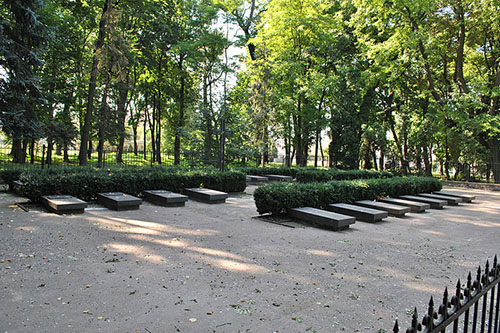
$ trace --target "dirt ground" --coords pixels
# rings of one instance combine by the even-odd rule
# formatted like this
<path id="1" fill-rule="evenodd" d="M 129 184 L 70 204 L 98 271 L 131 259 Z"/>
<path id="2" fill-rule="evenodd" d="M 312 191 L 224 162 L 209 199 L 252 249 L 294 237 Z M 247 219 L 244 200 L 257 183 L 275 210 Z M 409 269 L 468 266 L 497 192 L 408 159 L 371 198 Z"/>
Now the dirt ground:
<path id="1" fill-rule="evenodd" d="M 33 206 L 28 213 L 13 205 L 26 199 L 0 192 L 0 332 L 311 332 L 391 332 L 396 317 L 407 328 L 414 306 L 423 314 L 431 294 L 439 300 L 445 285 L 453 289 L 458 278 L 465 280 L 467 273 L 500 253 L 500 193 L 471 190 L 449 189 L 477 195 L 474 203 L 409 215 L 405 218 L 390 217 L 379 223 L 356 222 L 348 231 L 335 232 L 292 224 L 286 226 L 259 219 L 251 194 L 255 187 L 248 187 L 246 195 L 231 196 L 224 205 L 209 205 L 190 200 L 185 207 L 166 208 L 145 203 L 136 211 L 111 211 L 94 205 L 83 214 L 59 216 Z"/>

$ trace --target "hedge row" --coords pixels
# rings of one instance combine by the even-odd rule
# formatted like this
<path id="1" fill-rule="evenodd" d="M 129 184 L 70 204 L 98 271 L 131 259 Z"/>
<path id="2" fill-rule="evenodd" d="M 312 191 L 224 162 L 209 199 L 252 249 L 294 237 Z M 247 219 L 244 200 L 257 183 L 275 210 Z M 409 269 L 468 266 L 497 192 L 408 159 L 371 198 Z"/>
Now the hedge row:
<path id="1" fill-rule="evenodd" d="M 394 177 L 392 173 L 385 171 L 363 170 L 341 170 L 337 169 L 323 170 L 316 170 L 304 169 L 298 171 L 296 177 L 297 181 L 302 183 L 317 182 L 327 182 L 333 180 L 349 180 L 360 179 L 383 178 L 389 178 Z"/>
<path id="2" fill-rule="evenodd" d="M 277 168 L 267 167 L 260 168 L 252 167 L 242 167 L 240 168 L 235 168 L 232 170 L 242 172 L 247 175 L 259 175 L 261 176 L 269 174 L 278 175 L 291 176 L 296 179 L 297 172 L 302 169 L 297 168 L 275 167 Z"/>
<path id="3" fill-rule="evenodd" d="M 245 174 L 238 172 L 227 172 L 223 173 L 211 170 L 205 171 L 170 170 L 163 168 L 142 168 L 103 170 L 99 169 L 51 169 L 23 172 L 20 177 L 22 184 L 21 190 L 25 196 L 34 201 L 38 201 L 42 195 L 61 194 L 69 194 L 84 200 L 95 200 L 98 192 L 121 192 L 137 195 L 146 190 L 160 189 L 181 192 L 187 187 L 204 187 L 227 192 L 243 192 L 246 186 Z"/>
<path id="4" fill-rule="evenodd" d="M 332 181 L 327 183 L 289 184 L 272 184 L 257 188 L 254 193 L 254 198 L 257 210 L 261 214 L 269 213 L 276 214 L 287 213 L 290 209 L 305 206 L 325 209 L 329 203 L 351 203 L 358 200 L 373 200 L 379 197 L 389 196 L 396 197 L 401 195 L 414 194 L 424 192 L 430 192 L 440 190 L 442 186 L 440 180 L 429 177 L 395 177 L 391 178 L 372 179 L 349 181 Z"/>
<path id="5" fill-rule="evenodd" d="M 4 183 L 10 185 L 15 181 L 18 180 L 23 171 L 24 170 L 18 169 L 11 169 L 7 170 L 0 170 L 0 180 Z"/>

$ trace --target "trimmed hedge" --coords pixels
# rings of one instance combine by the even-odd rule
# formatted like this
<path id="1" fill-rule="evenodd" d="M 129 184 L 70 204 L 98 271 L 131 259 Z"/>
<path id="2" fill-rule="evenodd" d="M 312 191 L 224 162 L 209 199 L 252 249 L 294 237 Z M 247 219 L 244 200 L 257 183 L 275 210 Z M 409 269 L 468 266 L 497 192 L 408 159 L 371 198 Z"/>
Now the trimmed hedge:
<path id="1" fill-rule="evenodd" d="M 349 180 L 360 179 L 383 178 L 392 178 L 393 174 L 389 172 L 385 171 L 363 170 L 341 170 L 337 169 L 323 170 L 314 170 L 304 169 L 298 171 L 296 177 L 297 181 L 302 183 L 317 182 L 327 182 L 333 180 Z"/>
<path id="2" fill-rule="evenodd" d="M 325 209 L 329 203 L 350 203 L 360 200 L 373 200 L 379 197 L 389 196 L 394 197 L 402 195 L 436 191 L 442 188 L 441 182 L 438 179 L 429 177 L 395 177 L 391 178 L 372 179 L 349 181 L 332 181 L 327 183 L 285 184 L 281 183 L 268 185 L 257 188 L 254 193 L 254 198 L 259 214 L 271 213 L 276 214 L 287 213 L 290 209 L 305 206 Z"/>
<path id="3" fill-rule="evenodd" d="M 146 190 L 160 189 L 181 192 L 188 187 L 204 187 L 227 192 L 243 192 L 246 186 L 246 176 L 240 172 L 220 172 L 212 170 L 199 170 L 191 171 L 179 169 L 157 168 L 108 169 L 110 170 L 81 168 L 47 169 L 21 173 L 20 179 L 23 184 L 21 190 L 25 196 L 34 201 L 38 201 L 42 195 L 65 194 L 72 195 L 84 200 L 95 200 L 98 192 L 123 192 L 133 195 L 137 195 Z"/>
<path id="4" fill-rule="evenodd" d="M 275 168 L 269 167 L 258 168 L 254 167 L 244 167 L 240 168 L 235 168 L 231 170 L 242 172 L 247 175 L 258 175 L 263 176 L 269 174 L 278 175 L 291 176 L 296 179 L 297 172 L 301 169 L 297 168 L 293 168 L 279 167 Z"/>
<path id="5" fill-rule="evenodd" d="M 17 180 L 18 180 L 23 171 L 19 169 L 11 169 L 7 170 L 0 170 L 0 178 L 4 183 L 10 185 L 8 186 L 12 186 L 12 183 Z"/>

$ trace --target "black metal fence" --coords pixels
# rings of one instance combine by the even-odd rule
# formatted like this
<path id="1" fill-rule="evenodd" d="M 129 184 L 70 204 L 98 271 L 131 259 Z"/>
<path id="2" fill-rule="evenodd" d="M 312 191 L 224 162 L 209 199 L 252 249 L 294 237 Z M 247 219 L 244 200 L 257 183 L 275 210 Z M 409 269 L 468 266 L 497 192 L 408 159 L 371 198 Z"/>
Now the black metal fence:
<path id="1" fill-rule="evenodd" d="M 454 295 L 450 297 L 447 288 L 445 289 L 442 302 L 436 310 L 433 298 L 431 296 L 427 311 L 420 322 L 415 307 L 411 325 L 406 331 L 406 333 L 424 332 L 428 333 L 449 332 L 462 332 L 466 333 L 470 332 L 475 333 L 477 332 L 500 333 L 500 320 L 499 316 L 500 308 L 500 266 L 495 255 L 491 269 L 488 260 L 483 272 L 479 265 L 475 279 L 473 280 L 470 271 L 466 283 L 463 287 L 459 279 Z M 398 320 L 397 319 L 393 331 L 395 333 L 400 332 Z"/>
<path id="2" fill-rule="evenodd" d="M 162 151 L 159 160 L 157 155 L 150 151 L 142 151 L 124 150 L 121 156 L 121 163 L 117 159 L 117 150 L 113 149 L 105 149 L 99 163 L 98 153 L 94 151 L 89 155 L 87 166 L 92 167 L 138 166 L 162 165 L 167 166 L 174 165 L 174 153 L 170 151 Z M 46 151 L 41 147 L 37 147 L 36 151 L 32 154 L 27 151 L 25 162 L 21 164 L 17 163 L 12 163 L 12 159 L 9 147 L 0 148 L 0 169 L 16 168 L 27 169 L 35 167 L 66 166 L 75 166 L 79 165 L 79 151 L 72 149 L 65 152 L 53 150 L 51 161 L 48 161 Z M 192 168 L 212 166 L 217 168 L 220 162 L 218 156 L 207 156 L 203 153 L 196 151 L 182 151 L 179 156 L 179 167 Z"/>

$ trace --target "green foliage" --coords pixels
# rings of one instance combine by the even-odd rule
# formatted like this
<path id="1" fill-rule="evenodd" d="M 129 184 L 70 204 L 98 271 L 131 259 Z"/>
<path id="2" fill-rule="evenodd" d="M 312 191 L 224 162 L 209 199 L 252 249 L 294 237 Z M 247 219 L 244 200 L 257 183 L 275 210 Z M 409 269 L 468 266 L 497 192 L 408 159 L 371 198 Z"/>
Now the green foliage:
<path id="1" fill-rule="evenodd" d="M 234 168 L 233 170 L 239 171 L 242 172 L 247 175 L 258 175 L 262 176 L 270 174 L 277 175 L 291 176 L 296 179 L 297 173 L 302 169 L 298 168 L 284 168 L 286 167 L 281 168 L 265 167 L 261 168 L 249 167 L 244 167 L 242 168 Z"/>
<path id="2" fill-rule="evenodd" d="M 168 168 L 154 167 L 152 168 L 121 168 L 102 170 L 104 169 L 78 168 L 53 168 L 41 170 L 23 172 L 19 178 L 23 185 L 21 189 L 25 196 L 34 201 L 38 201 L 42 195 L 61 194 L 72 195 L 84 200 L 95 200 L 98 192 L 122 192 L 138 196 L 142 191 L 159 189 L 182 192 L 184 188 L 193 187 L 204 187 L 227 192 L 242 192 L 246 186 L 245 174 L 238 172 L 221 172 L 213 170 L 195 170 L 191 171 L 179 168 Z"/>
<path id="3" fill-rule="evenodd" d="M 307 206 L 325 209 L 328 204 L 337 203 L 350 203 L 360 200 L 373 200 L 379 197 L 389 196 L 396 197 L 401 195 L 412 194 L 435 191 L 440 190 L 442 186 L 439 180 L 429 177 L 396 177 L 392 178 L 385 178 L 350 181 L 333 181 L 326 183 L 288 184 L 272 184 L 260 187 L 254 192 L 254 199 L 257 207 L 257 211 L 261 214 L 269 213 L 276 214 L 286 213 L 292 208 L 303 207 Z"/>
<path id="4" fill-rule="evenodd" d="M 22 174 L 22 170 L 20 169 L 9 169 L 7 170 L 0 170 L 0 178 L 4 183 L 9 185 L 10 187 L 14 181 L 19 180 L 20 175 Z"/>
<path id="5" fill-rule="evenodd" d="M 343 170 L 333 169 L 327 170 L 305 169 L 299 169 L 296 174 L 296 178 L 298 182 L 304 183 L 315 182 L 327 182 L 333 180 L 349 180 L 360 179 L 383 178 L 388 178 L 393 177 L 392 173 L 385 171 L 380 172 L 372 170 Z"/>

